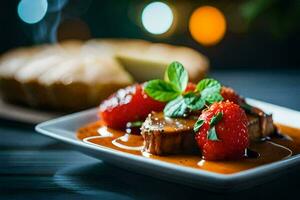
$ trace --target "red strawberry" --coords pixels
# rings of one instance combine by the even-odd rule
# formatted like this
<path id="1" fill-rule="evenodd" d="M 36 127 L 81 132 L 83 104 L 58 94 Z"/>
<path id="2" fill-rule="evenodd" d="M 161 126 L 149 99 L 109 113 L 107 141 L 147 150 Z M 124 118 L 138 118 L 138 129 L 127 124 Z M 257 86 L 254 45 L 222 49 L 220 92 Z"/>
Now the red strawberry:
<path id="1" fill-rule="evenodd" d="M 247 125 L 248 123 L 247 118 L 245 112 L 236 104 L 232 102 L 226 101 L 226 102 L 213 103 L 210 107 L 201 114 L 198 121 L 203 120 L 203 124 L 200 127 L 195 136 L 195 138 L 202 152 L 203 158 L 207 160 L 223 160 L 243 158 L 245 150 L 248 146 L 249 142 Z M 218 119 L 213 116 L 218 116 L 222 116 L 217 120 L 213 120 L 216 123 L 212 128 L 211 124 L 213 118 Z M 215 132 L 212 131 L 213 127 L 215 128 Z M 212 134 L 215 133 L 216 135 Z"/>
<path id="2" fill-rule="evenodd" d="M 242 99 L 232 88 L 223 86 L 221 89 L 221 94 L 224 99 L 224 101 L 228 100 L 237 104 L 239 104 L 242 100 Z"/>
<path id="3" fill-rule="evenodd" d="M 145 93 L 142 85 L 136 84 L 137 85 L 130 86 L 119 90 L 101 103 L 98 115 L 103 121 L 106 125 L 112 128 L 120 129 L 125 128 L 127 123 L 137 121 L 144 120 L 151 111 L 162 111 L 166 103 L 164 103 L 154 100 Z"/>
<path id="4" fill-rule="evenodd" d="M 187 85 L 186 90 L 185 88 L 185 92 L 191 92 L 195 90 L 196 88 L 196 84 L 195 84 L 191 82 L 190 81 Z"/>

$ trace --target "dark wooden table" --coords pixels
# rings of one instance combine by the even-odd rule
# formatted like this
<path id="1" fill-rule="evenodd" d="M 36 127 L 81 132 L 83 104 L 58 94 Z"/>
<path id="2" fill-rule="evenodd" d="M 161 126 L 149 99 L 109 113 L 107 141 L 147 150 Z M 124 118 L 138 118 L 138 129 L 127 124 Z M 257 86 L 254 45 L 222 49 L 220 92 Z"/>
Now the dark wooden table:
<path id="1" fill-rule="evenodd" d="M 245 190 L 237 192 L 223 194 L 196 189 L 181 185 L 158 180 L 150 177 L 130 172 L 107 164 L 72 150 L 70 146 L 46 137 L 39 134 L 34 131 L 34 125 L 15 122 L 1 119 L 0 126 L 0 198 L 5 199 L 95 199 L 185 199 L 193 198 L 206 199 L 267 199 L 274 196 L 281 198 L 287 198 L 298 194 L 300 178 L 300 167 L 280 178 L 276 178 L 271 182 Z M 299 85 L 300 77 L 300 71 L 218 71 L 210 74 L 214 77 L 220 80 L 223 84 L 232 86 L 243 95 L 255 98 L 277 104 L 295 109 L 300 111 L 300 89 Z"/>

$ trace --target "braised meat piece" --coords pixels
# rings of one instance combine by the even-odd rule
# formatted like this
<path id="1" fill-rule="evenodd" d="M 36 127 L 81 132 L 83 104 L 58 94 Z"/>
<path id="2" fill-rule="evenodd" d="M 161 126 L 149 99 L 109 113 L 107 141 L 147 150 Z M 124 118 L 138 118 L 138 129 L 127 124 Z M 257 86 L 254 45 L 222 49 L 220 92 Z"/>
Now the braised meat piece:
<path id="1" fill-rule="evenodd" d="M 141 133 L 144 139 L 144 151 L 157 155 L 173 154 L 182 153 L 190 153 L 197 152 L 198 148 L 196 142 L 194 138 L 193 126 L 197 119 L 192 117 L 190 118 L 173 118 L 165 117 L 162 112 L 158 113 L 152 112 L 147 118 L 143 124 L 141 128 Z"/>
<path id="2" fill-rule="evenodd" d="M 259 135 L 256 136 L 258 137 L 254 137 L 251 139 L 256 139 L 264 137 L 271 135 L 275 131 L 275 127 L 273 123 L 273 119 L 271 114 L 267 114 L 260 109 L 255 107 L 252 107 L 251 112 L 250 110 L 250 115 L 252 115 L 258 118 L 259 122 L 260 132 L 259 130 Z M 251 135 L 250 136 L 251 138 Z"/>

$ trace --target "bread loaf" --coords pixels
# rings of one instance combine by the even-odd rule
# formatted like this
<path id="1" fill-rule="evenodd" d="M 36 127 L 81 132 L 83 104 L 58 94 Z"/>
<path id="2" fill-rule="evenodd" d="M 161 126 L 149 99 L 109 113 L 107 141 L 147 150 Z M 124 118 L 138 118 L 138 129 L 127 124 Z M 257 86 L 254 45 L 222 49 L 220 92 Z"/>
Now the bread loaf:
<path id="1" fill-rule="evenodd" d="M 68 41 L 52 45 L 43 45 L 12 50 L 2 55 L 0 59 L 0 90 L 2 98 L 9 102 L 25 104 L 34 107 L 53 110 L 66 111 L 75 111 L 98 105 L 104 99 L 118 89 L 131 84 L 136 81 L 141 82 L 155 78 L 162 78 L 164 71 L 168 64 L 175 60 L 183 63 L 187 69 L 192 80 L 196 81 L 202 78 L 206 73 L 208 69 L 208 60 L 201 54 L 192 49 L 185 47 L 180 47 L 164 44 L 156 44 L 141 40 L 117 39 L 95 39 L 85 42 L 73 41 Z"/>

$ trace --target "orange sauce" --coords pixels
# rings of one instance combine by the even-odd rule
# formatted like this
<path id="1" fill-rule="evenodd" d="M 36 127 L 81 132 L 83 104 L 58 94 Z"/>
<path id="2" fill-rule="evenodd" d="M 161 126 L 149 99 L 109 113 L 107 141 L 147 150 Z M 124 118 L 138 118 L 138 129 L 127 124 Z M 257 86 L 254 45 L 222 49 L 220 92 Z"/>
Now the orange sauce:
<path id="1" fill-rule="evenodd" d="M 278 161 L 300 153 L 300 129 L 297 129 L 278 124 L 276 125 L 280 133 L 284 133 L 285 137 L 273 137 L 269 140 L 264 141 L 252 142 L 250 146 L 250 149 L 260 154 L 258 158 L 248 158 L 246 157 L 242 159 L 233 161 L 206 161 L 201 158 L 201 155 L 178 155 L 158 156 L 149 154 L 142 151 L 143 143 L 143 137 L 140 135 L 128 134 L 124 131 L 114 130 L 101 125 L 101 120 L 87 125 L 80 128 L 77 133 L 77 138 L 87 143 L 128 153 L 149 158 L 180 165 L 209 171 L 224 174 L 231 174 L 266 164 Z"/>

